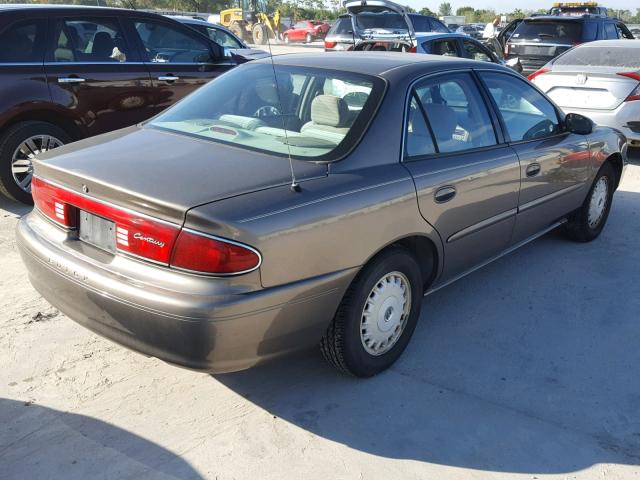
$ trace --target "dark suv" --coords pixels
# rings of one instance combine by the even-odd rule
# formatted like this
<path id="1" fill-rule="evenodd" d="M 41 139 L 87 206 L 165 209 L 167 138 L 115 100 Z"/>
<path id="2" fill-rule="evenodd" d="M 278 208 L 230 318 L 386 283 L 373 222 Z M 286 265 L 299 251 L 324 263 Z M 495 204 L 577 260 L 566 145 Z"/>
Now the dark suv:
<path id="1" fill-rule="evenodd" d="M 130 10 L 86 7 L 26 6 L 2 5 L 0 10 L 0 74 L 3 80 L 0 98 L 0 192 L 22 202 L 31 202 L 32 158 L 39 153 L 75 140 L 132 125 L 149 118 L 210 80 L 236 65 L 239 60 L 224 55 L 224 49 L 207 37 L 173 20 L 154 14 Z"/>
<path id="2" fill-rule="evenodd" d="M 503 45 L 506 58 L 519 58 L 525 75 L 533 73 L 560 54 L 578 44 L 598 40 L 626 38 L 630 39 L 634 38 L 623 22 L 613 17 L 587 14 L 575 17 L 569 16 L 537 16 L 512 22 L 499 34 L 498 39 Z"/>

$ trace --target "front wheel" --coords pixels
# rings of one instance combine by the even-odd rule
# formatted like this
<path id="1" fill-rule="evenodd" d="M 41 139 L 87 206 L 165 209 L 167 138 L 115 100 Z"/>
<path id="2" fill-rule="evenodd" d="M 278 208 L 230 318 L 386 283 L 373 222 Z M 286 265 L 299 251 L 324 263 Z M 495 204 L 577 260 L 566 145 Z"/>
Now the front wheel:
<path id="1" fill-rule="evenodd" d="M 283 37 L 283 40 L 285 44 L 289 44 L 290 40 L 289 41 L 289 37 L 286 33 Z"/>
<path id="2" fill-rule="evenodd" d="M 345 373 L 361 377 L 370 377 L 390 367 L 401 355 L 413 334 L 420 312 L 423 295 L 422 288 L 422 278 L 419 266 L 413 257 L 405 249 L 398 247 L 384 252 L 373 260 L 361 271 L 347 291 L 332 322 L 321 341 L 321 350 L 326 360 L 339 370 Z"/>
<path id="3" fill-rule="evenodd" d="M 599 171 L 583 204 L 570 218 L 566 226 L 567 235 L 573 240 L 581 242 L 588 242 L 597 238 L 603 229 L 607 221 L 612 202 L 616 178 L 615 172 L 611 164 L 607 162 L 603 164 Z"/>
<path id="4" fill-rule="evenodd" d="M 31 183 L 33 176 L 33 159 L 39 154 L 58 147 L 70 142 L 70 137 L 60 128 L 49 123 L 37 121 L 24 121 L 16 124 L 5 131 L 0 137 L 0 193 L 20 202 L 28 204 L 32 203 L 31 190 Z"/>
<path id="5" fill-rule="evenodd" d="M 313 36 L 309 33 L 307 33 L 305 38 L 305 42 L 308 43 L 312 43 L 313 39 Z"/>

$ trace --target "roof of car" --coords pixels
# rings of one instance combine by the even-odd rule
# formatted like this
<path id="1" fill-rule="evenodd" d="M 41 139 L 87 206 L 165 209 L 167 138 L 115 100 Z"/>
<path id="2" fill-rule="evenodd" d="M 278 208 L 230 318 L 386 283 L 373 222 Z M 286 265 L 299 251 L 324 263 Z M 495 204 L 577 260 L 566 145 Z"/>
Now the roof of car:
<path id="1" fill-rule="evenodd" d="M 49 4 L 4 4 L 0 6 L 0 10 L 19 9 L 72 9 L 105 10 L 116 10 L 123 11 L 127 9 L 122 9 L 110 7 L 79 5 L 50 4 Z"/>
<path id="2" fill-rule="evenodd" d="M 540 15 L 538 16 L 529 17 L 524 19 L 526 21 L 558 21 L 575 22 L 579 22 L 584 20 L 593 18 L 598 19 L 604 19 L 608 18 L 613 19 L 612 17 L 594 16 L 587 15 L 583 16 L 568 16 L 546 15 Z"/>
<path id="3" fill-rule="evenodd" d="M 640 49 L 640 42 L 633 41 L 631 42 L 627 39 L 619 39 L 617 40 L 598 40 L 584 43 L 575 48 L 582 48 L 605 47 L 616 47 L 635 48 Z"/>
<path id="4" fill-rule="evenodd" d="M 282 65 L 329 69 L 380 76 L 384 77 L 387 72 L 398 69 L 409 68 L 419 65 L 428 65 L 435 71 L 441 67 L 452 68 L 458 66 L 472 66 L 478 64 L 475 61 L 456 57 L 450 57 L 431 55 L 404 54 L 395 52 L 383 52 L 373 51 L 371 52 L 331 52 L 276 55 L 272 57 L 275 64 Z M 255 60 L 251 63 L 270 63 L 270 57 L 265 59 Z M 484 67 L 494 64 L 483 63 Z"/>
<path id="5" fill-rule="evenodd" d="M 459 33 L 451 32 L 416 32 L 416 38 L 422 41 L 426 40 L 430 40 L 442 38 L 460 38 L 470 40 L 468 39 L 474 40 L 473 38 L 467 35 Z"/>

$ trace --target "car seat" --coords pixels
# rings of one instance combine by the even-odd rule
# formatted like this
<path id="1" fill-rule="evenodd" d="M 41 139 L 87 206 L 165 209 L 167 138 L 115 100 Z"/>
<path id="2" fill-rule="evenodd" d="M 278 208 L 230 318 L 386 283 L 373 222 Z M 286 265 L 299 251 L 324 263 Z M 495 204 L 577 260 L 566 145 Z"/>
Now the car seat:
<path id="1" fill-rule="evenodd" d="M 311 111 L 311 121 L 302 126 L 301 131 L 304 135 L 329 141 L 337 145 L 342 141 L 350 129 L 350 120 L 351 116 L 346 102 L 341 98 L 331 95 L 319 95 L 312 100 Z"/>
<path id="2" fill-rule="evenodd" d="M 440 152 L 455 151 L 461 149 L 461 142 L 453 138 L 458 122 L 456 112 L 450 107 L 446 105 L 437 103 L 423 103 L 424 107 L 437 142 Z"/>
<path id="3" fill-rule="evenodd" d="M 103 61 L 113 60 L 111 57 L 113 50 L 115 46 L 115 42 L 109 33 L 102 31 L 104 32 L 98 32 L 94 35 L 93 42 L 91 49 L 91 53 L 94 57 L 95 60 L 105 60 Z"/>

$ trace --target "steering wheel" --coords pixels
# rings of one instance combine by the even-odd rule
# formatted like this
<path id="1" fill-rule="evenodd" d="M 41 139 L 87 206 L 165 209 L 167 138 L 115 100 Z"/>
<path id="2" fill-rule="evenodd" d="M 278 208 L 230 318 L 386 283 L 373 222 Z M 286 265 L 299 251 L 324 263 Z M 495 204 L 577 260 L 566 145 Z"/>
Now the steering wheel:
<path id="1" fill-rule="evenodd" d="M 281 113 L 278 108 L 269 105 L 265 105 L 257 109 L 255 113 L 254 112 L 254 117 L 262 118 L 261 117 L 277 116 L 281 115 Z"/>
<path id="2" fill-rule="evenodd" d="M 548 119 L 546 119 L 539 122 L 524 133 L 523 140 L 530 140 L 549 135 L 553 131 L 554 123 Z"/>

